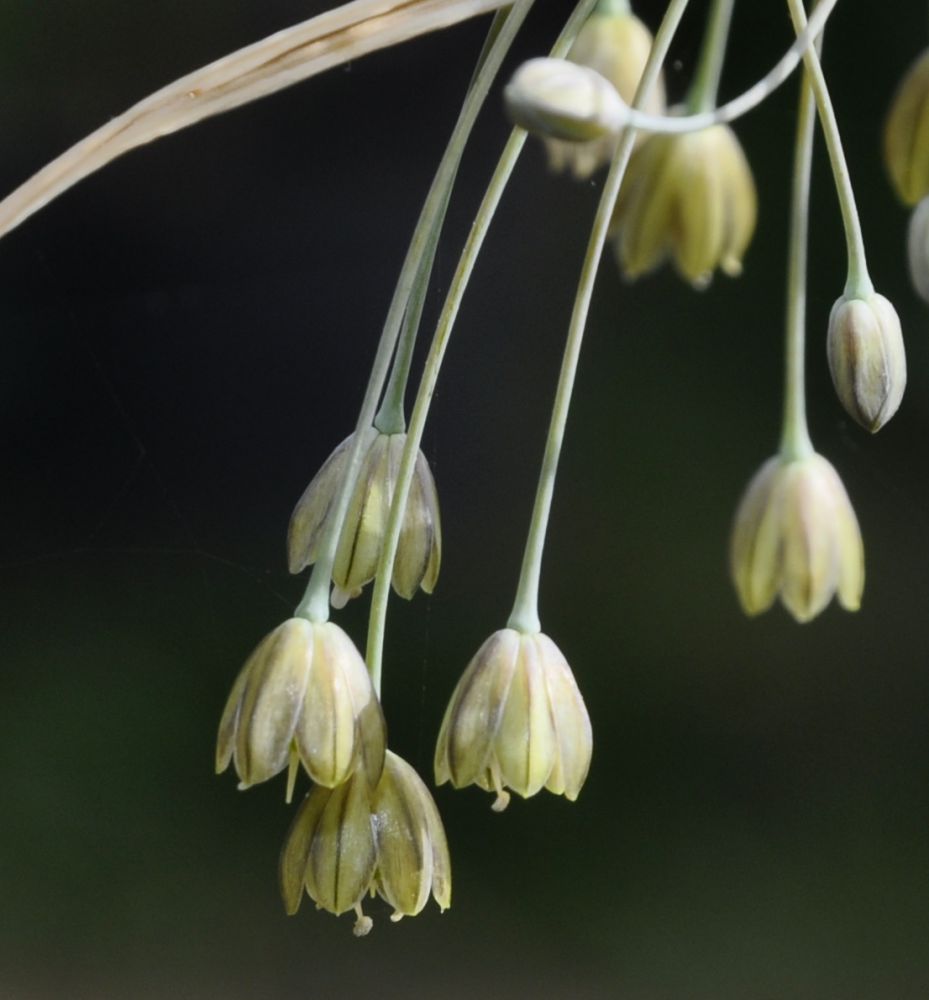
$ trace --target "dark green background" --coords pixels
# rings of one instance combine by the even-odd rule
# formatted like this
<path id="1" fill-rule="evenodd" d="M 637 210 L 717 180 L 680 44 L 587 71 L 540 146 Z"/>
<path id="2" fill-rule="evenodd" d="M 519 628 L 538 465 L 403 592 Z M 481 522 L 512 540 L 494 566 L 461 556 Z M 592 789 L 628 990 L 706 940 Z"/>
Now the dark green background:
<path id="1" fill-rule="evenodd" d="M 593 717 L 596 757 L 577 804 L 543 795 L 494 816 L 484 793 L 437 791 L 454 858 L 454 907 L 392 925 L 378 902 L 368 940 L 308 903 L 296 919 L 285 918 L 275 884 L 277 852 L 290 819 L 280 780 L 245 794 L 211 772 L 215 725 L 232 679 L 255 642 L 293 610 L 302 584 L 286 575 L 283 539 L 290 508 L 321 461 L 351 427 L 402 254 L 480 46 L 484 25 L 467 25 L 361 61 L 131 154 L 77 187 L 0 243 L 0 588 L 0 998 L 562 997 L 649 1000 L 900 1000 L 929 996 L 929 470 L 929 318 L 905 279 L 905 214 L 890 194 L 879 159 L 880 123 L 897 78 L 927 42 L 925 3 L 843 0 L 825 54 L 850 157 L 876 284 L 899 307 L 909 348 L 910 388 L 898 417 L 874 440 L 849 423 L 833 398 L 822 347 L 828 310 L 844 283 L 841 227 L 822 154 L 816 168 L 810 312 L 810 417 L 815 444 L 841 471 L 863 527 L 869 570 L 863 611 L 853 616 L 834 608 L 800 628 L 779 607 L 755 622 L 742 617 L 726 574 L 728 524 L 744 484 L 778 441 L 785 229 L 795 84 L 738 126 L 760 187 L 760 222 L 743 277 L 695 294 L 666 270 L 630 287 L 604 262 L 568 432 L 543 579 L 542 621 L 571 661 Z M 440 486 L 446 556 L 436 597 L 391 607 L 384 696 L 393 747 L 429 778 L 433 743 L 448 694 L 473 651 L 508 616 L 570 303 L 601 178 L 582 186 L 548 175 L 533 143 L 514 177 L 463 308 L 424 443 Z M 0 9 L 0 191 L 8 191 L 74 141 L 170 79 L 322 8 L 295 0 L 5 1 Z M 507 127 L 493 99 L 466 158 L 426 313 L 433 319 Z M 738 3 L 724 97 L 766 71 L 791 36 L 779 1 Z M 569 5 L 549 0 L 532 19 L 512 61 L 545 51 Z M 691 73 L 704 3 L 694 2 L 669 78 L 676 97 Z M 362 642 L 367 597 L 337 619 Z M 664 3 L 639 5 L 654 27 Z"/>

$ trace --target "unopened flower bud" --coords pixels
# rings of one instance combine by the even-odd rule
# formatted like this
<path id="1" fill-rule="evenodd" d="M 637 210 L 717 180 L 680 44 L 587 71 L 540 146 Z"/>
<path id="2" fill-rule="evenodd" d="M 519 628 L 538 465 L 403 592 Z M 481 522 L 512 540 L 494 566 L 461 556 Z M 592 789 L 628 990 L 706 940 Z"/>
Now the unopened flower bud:
<path id="1" fill-rule="evenodd" d="M 628 3 L 617 0 L 604 0 L 583 25 L 568 54 L 570 62 L 594 71 L 611 84 L 626 106 L 632 103 L 653 43 L 652 35 L 642 21 L 631 13 Z M 613 133 L 606 133 L 587 142 L 565 142 L 553 138 L 545 141 L 551 169 L 558 171 L 569 169 L 577 179 L 584 179 L 611 160 L 617 141 Z M 642 110 L 652 115 L 664 114 L 666 94 L 660 77 L 648 95 Z"/>
<path id="2" fill-rule="evenodd" d="M 892 101 L 884 132 L 884 153 L 885 163 L 896 193 L 905 204 L 913 206 L 929 194 L 929 49 L 913 63 L 901 82 Z"/>
<path id="3" fill-rule="evenodd" d="M 908 235 L 908 261 L 911 280 L 917 292 L 925 301 L 929 303 L 929 195 L 917 205 L 910 219 Z"/>
<path id="4" fill-rule="evenodd" d="M 652 270 L 671 255 L 680 274 L 698 288 L 707 287 L 717 266 L 732 277 L 741 274 L 743 256 L 754 233 L 757 215 L 757 196 L 751 169 L 734 132 L 727 125 L 717 125 L 698 132 L 676 135 L 652 134 L 632 156 L 612 222 L 617 258 L 626 277 L 632 280 Z"/>
<path id="5" fill-rule="evenodd" d="M 243 788 L 268 780 L 299 760 L 314 783 L 331 788 L 344 782 L 360 764 L 373 782 L 377 780 L 383 765 L 386 738 L 383 715 L 363 659 L 346 633 L 333 623 L 313 623 L 301 618 L 290 618 L 264 638 L 244 666 L 233 687 L 220 722 L 216 753 L 216 772 L 221 773 L 233 762 Z"/>
<path id="6" fill-rule="evenodd" d="M 583 142 L 610 136 L 622 126 L 627 117 L 627 107 L 613 86 L 596 71 L 565 60 L 546 58 L 535 58 L 524 63 L 517 70 L 504 91 L 504 99 L 509 116 L 514 123 L 540 136 L 574 142 Z"/>
<path id="7" fill-rule="evenodd" d="M 876 432 L 895 414 L 902 399 L 906 383 L 906 357 L 899 318 L 891 303 L 882 295 L 873 293 L 865 298 L 840 297 L 831 310 L 827 340 L 827 350 L 829 366 L 836 392 L 847 413 L 869 432 Z"/>
<path id="8" fill-rule="evenodd" d="M 436 783 L 450 781 L 459 788 L 473 783 L 497 795 L 493 808 L 500 812 L 509 802 L 507 787 L 527 798 L 545 788 L 554 793 L 575 801 L 588 772 L 592 750 L 591 724 L 585 705 L 567 661 L 553 641 L 542 633 L 528 634 L 509 628 L 496 632 L 482 646 L 464 672 L 452 696 L 440 730 L 435 757 Z"/>
<path id="9" fill-rule="evenodd" d="M 858 610 L 864 583 L 863 547 L 858 523 L 844 487 L 833 466 L 823 457 L 813 452 L 806 457 L 788 461 L 779 456 L 770 459 L 754 477 L 740 503 L 734 521 L 730 554 L 732 576 L 743 609 L 751 616 L 768 610 L 777 596 L 798 622 L 808 622 L 820 613 L 835 594 L 845 610 Z"/>
<path id="10" fill-rule="evenodd" d="M 451 902 L 451 874 L 447 842 L 441 819 L 431 795 L 412 767 L 388 750 L 380 779 L 373 788 L 361 771 L 334 790 L 315 786 L 302 804 L 287 837 L 280 860 L 281 893 L 289 915 L 298 911 L 304 889 L 319 907 L 338 915 L 353 909 L 356 914 L 355 935 L 362 936 L 370 931 L 373 921 L 361 911 L 364 896 L 377 893 L 393 907 L 392 921 L 421 912 L 431 894 L 444 912 Z"/>
<path id="11" fill-rule="evenodd" d="M 363 586 L 374 578 L 380 556 L 406 436 L 402 434 L 386 435 L 371 429 L 364 442 L 361 465 L 343 525 L 332 575 L 334 586 L 332 601 L 334 606 L 341 607 L 352 597 L 360 595 Z M 410 600 L 419 587 L 431 594 L 437 580 L 441 559 L 441 529 L 436 487 L 425 456 L 419 451 L 402 524 L 392 578 L 393 590 Z M 296 573 L 316 561 L 347 466 L 348 453 L 354 436 L 350 436 L 334 451 L 307 488 L 292 514 L 288 536 L 289 571 Z"/>

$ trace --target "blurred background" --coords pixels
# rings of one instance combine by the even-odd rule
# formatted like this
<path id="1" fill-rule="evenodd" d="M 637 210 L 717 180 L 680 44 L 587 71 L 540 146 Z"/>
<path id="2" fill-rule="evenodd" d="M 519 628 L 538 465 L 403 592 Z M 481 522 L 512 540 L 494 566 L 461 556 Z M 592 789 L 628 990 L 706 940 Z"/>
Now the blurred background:
<path id="1" fill-rule="evenodd" d="M 899 76 L 928 42 L 924 3 L 843 2 L 824 53 L 856 183 L 875 282 L 902 314 L 911 380 L 901 412 L 875 440 L 851 424 L 833 397 L 823 348 L 828 310 L 844 284 L 844 241 L 821 144 L 817 149 L 810 300 L 809 403 L 813 441 L 841 472 L 865 533 L 869 583 L 859 615 L 833 608 L 801 628 L 779 607 L 753 622 L 742 617 L 726 573 L 729 520 L 747 480 L 776 447 L 779 429 L 786 218 L 796 83 L 737 126 L 760 187 L 760 224 L 742 276 L 694 293 L 667 270 L 625 286 L 610 256 L 602 266 L 558 485 L 543 578 L 542 623 L 570 660 L 593 717 L 596 756 L 576 804 L 544 794 L 495 816 L 484 792 L 436 790 L 454 858 L 454 907 L 391 925 L 379 901 L 369 939 L 307 902 L 295 919 L 285 917 L 276 886 L 277 855 L 291 818 L 281 779 L 243 794 L 212 770 L 215 728 L 232 680 L 257 640 L 292 612 L 305 583 L 286 574 L 284 538 L 291 507 L 325 457 L 353 426 L 370 362 L 408 238 L 479 51 L 487 19 L 372 56 L 132 153 L 81 184 L 0 242 L 0 511 L 0 756 L 4 801 L 0 840 L 0 998 L 59 998 L 524 997 L 644 1000 L 904 1000 L 929 996 L 929 465 L 929 317 L 906 281 L 905 214 L 891 194 L 878 156 L 883 116 Z M 472 653 L 509 615 L 572 295 L 603 176 L 582 185 L 548 174 L 541 147 L 529 144 L 500 210 L 459 319 L 424 440 L 443 502 L 445 557 L 436 596 L 391 604 L 384 693 L 392 746 L 430 781 L 434 740 L 448 696 Z M 5 0 L 0 17 L 0 189 L 4 194 L 78 139 L 170 79 L 326 7 L 315 0 L 87 0 L 53 3 Z M 464 161 L 426 310 L 427 334 L 508 127 L 492 98 Z M 791 38 L 783 3 L 738 3 L 722 97 L 732 96 L 770 67 Z M 707 3 L 694 2 L 675 50 L 667 85 L 680 98 L 692 71 Z M 547 50 L 570 4 L 540 4 L 507 65 Z M 368 595 L 337 619 L 363 645 Z M 665 3 L 636 5 L 654 29 Z"/>

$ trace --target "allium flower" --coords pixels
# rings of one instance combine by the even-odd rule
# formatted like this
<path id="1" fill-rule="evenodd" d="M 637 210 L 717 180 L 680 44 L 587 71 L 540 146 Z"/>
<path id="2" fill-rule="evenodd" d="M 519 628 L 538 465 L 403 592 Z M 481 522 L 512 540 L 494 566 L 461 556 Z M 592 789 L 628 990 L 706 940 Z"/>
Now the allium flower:
<path id="1" fill-rule="evenodd" d="M 613 219 L 614 246 L 623 273 L 632 280 L 652 270 L 671 255 L 679 273 L 697 288 L 707 287 L 717 266 L 732 277 L 741 274 L 742 259 L 754 232 L 757 215 L 757 196 L 751 169 L 735 134 L 728 126 L 718 125 L 695 133 L 650 136 L 632 156 Z"/>
<path id="2" fill-rule="evenodd" d="M 858 610 L 864 583 L 863 547 L 858 523 L 844 487 L 833 466 L 823 456 L 813 453 L 806 457 L 789 461 L 777 456 L 766 462 L 750 483 L 735 515 L 731 545 L 731 572 L 742 607 L 750 616 L 767 610 L 778 596 L 797 622 L 808 622 L 821 612 L 835 594 L 845 610 Z"/>
<path id="3" fill-rule="evenodd" d="M 547 58 L 535 58 L 523 63 L 516 71 L 504 91 L 504 99 L 508 114 L 514 123 L 544 138 L 566 141 L 569 145 L 587 149 L 592 140 L 613 138 L 622 127 L 630 111 L 614 87 L 604 77 L 593 70 L 566 60 Z"/>
<path id="4" fill-rule="evenodd" d="M 301 618 L 290 618 L 265 637 L 247 661 L 233 687 L 220 722 L 216 753 L 216 771 L 221 774 L 233 761 L 243 789 L 274 777 L 298 759 L 314 782 L 331 788 L 347 780 L 361 763 L 372 780 L 376 780 L 383 765 L 386 739 L 383 715 L 361 655 L 345 632 L 333 623 L 315 624 Z"/>
<path id="5" fill-rule="evenodd" d="M 882 295 L 874 293 L 865 298 L 840 298 L 834 305 L 830 316 L 827 341 L 829 367 L 837 394 L 847 413 L 869 432 L 877 432 L 896 412 L 902 399 L 907 380 L 905 351 L 900 321 L 892 304 Z"/>
<path id="6" fill-rule="evenodd" d="M 332 576 L 334 584 L 332 604 L 342 608 L 349 598 L 359 596 L 363 586 L 375 578 L 406 435 L 383 435 L 372 429 L 364 446 L 362 462 L 343 526 Z M 401 530 L 392 579 L 393 589 L 405 599 L 411 599 L 419 587 L 431 594 L 437 580 L 441 558 L 441 529 L 437 494 L 434 481 L 425 457 L 419 451 Z M 343 480 L 353 434 L 338 446 L 311 482 L 297 504 L 291 518 L 288 539 L 289 567 L 292 574 L 317 561 L 335 498 Z"/>
<path id="7" fill-rule="evenodd" d="M 652 46 L 652 35 L 640 19 L 632 14 L 627 3 L 610 0 L 600 4 L 581 29 L 568 55 L 570 61 L 593 69 L 613 85 L 626 104 L 631 105 Z M 580 143 L 546 140 L 550 168 L 558 172 L 569 168 L 577 179 L 584 179 L 611 160 L 617 140 L 615 136 L 609 135 L 592 141 Z M 660 80 L 652 89 L 642 110 L 654 115 L 661 115 L 665 109 L 664 85 Z"/>
<path id="8" fill-rule="evenodd" d="M 914 206 L 929 194 L 929 72 L 929 49 L 914 62 L 901 82 L 891 104 L 884 132 L 884 159 L 893 186 L 899 198 L 907 205 Z"/>
<path id="9" fill-rule="evenodd" d="M 431 894 L 443 911 L 451 904 L 450 860 L 443 825 L 431 794 L 411 766 L 388 750 L 380 780 L 373 789 L 361 771 L 335 789 L 313 788 L 302 804 L 290 830 L 281 855 L 280 870 L 281 890 L 286 910 L 291 915 L 298 911 L 304 889 L 319 907 L 338 915 L 353 909 L 357 917 L 354 933 L 359 936 L 369 933 L 373 921 L 361 911 L 365 894 L 380 894 L 394 909 L 391 920 L 420 913 Z"/>
<path id="10" fill-rule="evenodd" d="M 917 292 L 924 301 L 929 302 L 929 195 L 921 201 L 912 214 L 908 231 L 908 261 L 911 280 Z"/>
<path id="11" fill-rule="evenodd" d="M 545 788 L 575 801 L 586 777 L 592 753 L 592 733 L 588 713 L 569 666 L 557 646 L 544 633 L 527 634 L 508 628 L 496 632 L 483 644 L 463 674 L 451 698 L 439 734 L 435 758 L 435 775 L 438 785 L 448 781 L 459 788 L 473 783 L 497 795 L 493 808 L 499 812 L 510 802 L 505 786 L 526 798 Z"/>

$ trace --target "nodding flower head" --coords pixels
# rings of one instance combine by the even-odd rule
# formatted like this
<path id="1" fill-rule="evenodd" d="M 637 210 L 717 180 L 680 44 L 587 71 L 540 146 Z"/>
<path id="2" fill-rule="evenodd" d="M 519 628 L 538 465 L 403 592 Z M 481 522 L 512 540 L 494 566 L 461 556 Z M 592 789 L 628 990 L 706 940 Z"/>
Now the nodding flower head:
<path id="1" fill-rule="evenodd" d="M 914 62 L 901 82 L 891 104 L 884 131 L 884 160 L 895 192 L 906 205 L 914 206 L 929 194 L 929 49 Z"/>
<path id="2" fill-rule="evenodd" d="M 716 125 L 701 131 L 676 135 L 651 135 L 633 155 L 618 200 L 612 224 L 617 258 L 626 277 L 633 280 L 659 266 L 669 255 L 681 275 L 697 288 L 707 287 L 717 267 L 731 277 L 741 274 L 743 257 L 753 235 L 757 216 L 757 197 L 752 172 L 738 139 L 727 125 Z"/>
<path id="3" fill-rule="evenodd" d="M 366 434 L 360 468 L 343 525 L 332 575 L 334 585 L 332 603 L 340 608 L 351 598 L 360 595 L 362 588 L 374 578 L 380 556 L 406 436 L 402 434 L 385 435 L 372 429 Z M 392 578 L 393 590 L 410 600 L 420 587 L 427 593 L 431 593 L 437 581 L 441 559 L 441 529 L 436 487 L 425 456 L 419 451 L 403 520 Z M 298 502 L 291 518 L 288 539 L 289 569 L 296 574 L 318 559 L 335 500 L 344 478 L 353 435 L 338 446 L 311 482 Z"/>
<path id="4" fill-rule="evenodd" d="M 873 293 L 864 298 L 842 296 L 834 305 L 830 317 L 827 340 L 827 351 L 830 371 L 837 394 L 846 412 L 864 428 L 874 434 L 896 413 L 903 396 L 907 377 L 905 351 L 900 321 L 892 304 L 882 295 Z"/>
<path id="5" fill-rule="evenodd" d="M 431 895 L 444 911 L 451 903 L 451 873 L 447 842 L 441 819 L 429 791 L 410 765 L 388 750 L 380 779 L 374 787 L 360 771 L 336 789 L 313 787 L 298 812 L 284 845 L 280 863 L 280 886 L 286 910 L 290 915 L 298 911 L 304 889 L 317 906 L 338 915 L 351 910 L 356 912 L 355 935 L 362 936 L 370 932 L 373 920 L 362 911 L 364 896 L 378 894 L 393 907 L 392 921 L 421 912 Z"/>
<path id="6" fill-rule="evenodd" d="M 247 661 L 233 687 L 220 722 L 216 752 L 216 772 L 221 773 L 233 762 L 243 788 L 268 780 L 299 760 L 314 783 L 331 788 L 346 781 L 360 763 L 375 782 L 383 765 L 386 740 L 384 718 L 361 655 L 344 631 L 332 623 L 315 624 L 301 618 L 290 618 L 265 637 Z"/>
<path id="7" fill-rule="evenodd" d="M 835 594 L 846 611 L 859 609 L 864 582 L 863 546 L 858 523 L 842 482 L 832 465 L 822 456 L 812 453 L 805 457 L 788 461 L 779 455 L 765 463 L 748 486 L 734 519 L 730 555 L 732 578 L 745 613 L 752 615 L 768 610 L 778 596 L 797 622 L 809 622 L 824 609 Z"/>
<path id="8" fill-rule="evenodd" d="M 499 812 L 510 802 L 506 787 L 527 798 L 544 789 L 576 800 L 587 774 L 592 754 L 592 732 L 587 710 L 567 661 L 553 641 L 542 633 L 526 634 L 508 627 L 495 633 L 481 647 L 464 672 L 452 696 L 440 730 L 435 757 L 435 774 L 438 785 L 450 780 L 456 788 L 474 784 L 497 794 L 493 808 Z"/>
<path id="9" fill-rule="evenodd" d="M 929 303 L 929 196 L 923 198 L 912 214 L 908 230 L 908 261 L 911 280 L 917 292 L 923 300 Z"/>
<path id="10" fill-rule="evenodd" d="M 652 35 L 643 22 L 630 11 L 628 3 L 614 1 L 600 4 L 581 29 L 568 55 L 570 61 L 595 71 L 613 86 L 625 103 L 631 106 L 653 43 Z M 566 142 L 554 139 L 546 141 L 550 168 L 557 171 L 570 170 L 577 179 L 584 179 L 611 160 L 616 144 L 616 136 L 605 134 L 586 142 Z M 653 115 L 663 114 L 665 109 L 665 95 L 663 83 L 659 80 L 652 90 L 642 109 Z"/>

